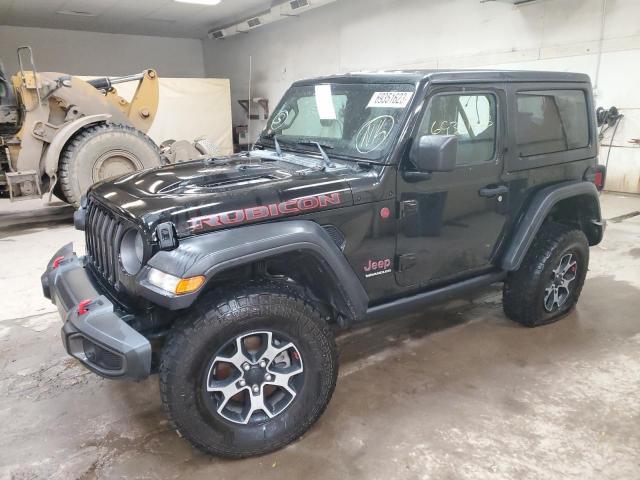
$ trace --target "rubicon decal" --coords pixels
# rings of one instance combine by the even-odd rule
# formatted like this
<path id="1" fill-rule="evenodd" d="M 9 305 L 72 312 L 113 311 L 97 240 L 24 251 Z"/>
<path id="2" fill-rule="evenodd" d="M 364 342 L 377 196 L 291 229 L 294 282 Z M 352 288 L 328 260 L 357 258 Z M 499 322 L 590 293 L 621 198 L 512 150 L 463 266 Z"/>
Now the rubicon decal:
<path id="1" fill-rule="evenodd" d="M 365 278 L 367 278 L 384 274 L 390 273 L 392 272 L 390 259 L 384 259 L 380 260 L 369 260 L 366 266 L 364 266 Z"/>
<path id="2" fill-rule="evenodd" d="M 230 226 L 264 219 L 273 218 L 326 208 L 333 205 L 340 205 L 342 201 L 339 191 L 335 193 L 306 196 L 282 202 L 250 207 L 221 213 L 201 216 L 187 220 L 188 227 L 192 232 Z"/>

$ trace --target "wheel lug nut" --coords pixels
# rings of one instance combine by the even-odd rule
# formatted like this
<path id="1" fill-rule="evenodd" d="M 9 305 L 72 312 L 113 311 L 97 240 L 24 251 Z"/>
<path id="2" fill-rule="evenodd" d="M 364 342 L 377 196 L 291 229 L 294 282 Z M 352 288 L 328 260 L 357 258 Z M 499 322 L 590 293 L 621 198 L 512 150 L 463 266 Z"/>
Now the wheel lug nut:
<path id="1" fill-rule="evenodd" d="M 242 366 L 243 370 L 248 371 L 250 369 L 250 365 L 248 363 L 244 363 Z"/>
<path id="2" fill-rule="evenodd" d="M 261 368 L 265 368 L 266 366 L 266 362 L 265 360 L 261 360 L 259 364 Z"/>
<path id="3" fill-rule="evenodd" d="M 260 389 L 260 388 L 257 384 L 252 386 L 252 390 L 254 393 L 258 393 Z"/>
<path id="4" fill-rule="evenodd" d="M 246 381 L 243 379 L 242 378 L 239 382 L 239 385 L 242 387 L 246 386 Z"/>

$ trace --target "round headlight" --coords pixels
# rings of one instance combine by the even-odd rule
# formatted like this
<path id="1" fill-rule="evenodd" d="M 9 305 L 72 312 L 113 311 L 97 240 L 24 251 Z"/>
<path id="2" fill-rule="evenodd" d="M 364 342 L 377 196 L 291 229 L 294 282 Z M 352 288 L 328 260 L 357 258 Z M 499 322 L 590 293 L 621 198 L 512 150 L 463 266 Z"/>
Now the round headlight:
<path id="1" fill-rule="evenodd" d="M 122 265 L 126 273 L 133 275 L 137 274 L 141 269 L 144 256 L 144 244 L 142 236 L 138 230 L 127 230 L 123 237 L 120 246 L 120 257 Z"/>

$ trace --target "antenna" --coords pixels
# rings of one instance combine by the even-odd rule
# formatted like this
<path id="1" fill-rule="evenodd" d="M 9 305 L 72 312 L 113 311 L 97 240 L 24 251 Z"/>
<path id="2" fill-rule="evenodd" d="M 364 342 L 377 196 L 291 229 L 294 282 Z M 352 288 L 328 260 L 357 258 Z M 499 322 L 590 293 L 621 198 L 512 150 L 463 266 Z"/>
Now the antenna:
<path id="1" fill-rule="evenodd" d="M 251 131 L 251 102 L 252 104 L 251 95 L 252 73 L 252 56 L 249 56 L 249 86 L 248 93 L 249 91 L 248 104 L 248 124 L 247 129 L 248 147 L 249 151 L 252 150 Z"/>

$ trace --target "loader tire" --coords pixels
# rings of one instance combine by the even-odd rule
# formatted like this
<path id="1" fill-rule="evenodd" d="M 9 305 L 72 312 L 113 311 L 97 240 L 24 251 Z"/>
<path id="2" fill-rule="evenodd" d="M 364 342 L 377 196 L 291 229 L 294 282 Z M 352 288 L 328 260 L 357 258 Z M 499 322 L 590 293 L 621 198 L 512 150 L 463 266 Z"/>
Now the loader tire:
<path id="1" fill-rule="evenodd" d="M 53 189 L 53 194 L 59 199 L 66 203 L 70 203 L 66 197 L 59 181 L 57 181 Z"/>
<path id="2" fill-rule="evenodd" d="M 59 184 L 66 200 L 73 205 L 78 206 L 82 195 L 95 183 L 106 179 L 124 175 L 135 171 L 161 166 L 161 159 L 157 146 L 148 136 L 132 127 L 118 124 L 99 124 L 82 129 L 67 143 L 60 157 L 59 170 Z"/>

